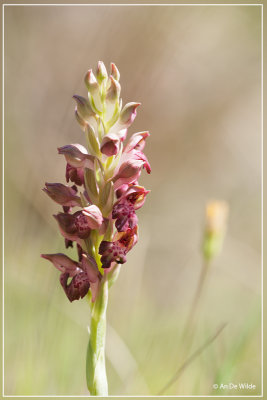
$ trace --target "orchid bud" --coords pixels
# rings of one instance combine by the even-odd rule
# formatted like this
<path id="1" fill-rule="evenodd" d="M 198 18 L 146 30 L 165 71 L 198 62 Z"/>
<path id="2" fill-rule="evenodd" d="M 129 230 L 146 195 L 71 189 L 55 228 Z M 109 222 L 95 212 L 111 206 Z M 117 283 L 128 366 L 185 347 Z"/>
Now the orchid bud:
<path id="1" fill-rule="evenodd" d="M 86 126 L 86 121 L 79 115 L 77 107 L 75 107 L 75 116 L 77 121 L 82 129 L 84 130 Z"/>
<path id="2" fill-rule="evenodd" d="M 120 139 L 122 141 L 124 141 L 127 135 L 127 131 L 129 127 L 133 122 L 136 116 L 136 108 L 142 103 L 127 103 L 121 112 L 119 117 L 114 124 L 109 122 L 109 123 L 112 128 L 111 127 L 111 132 L 116 134 Z"/>
<path id="3" fill-rule="evenodd" d="M 76 100 L 77 106 L 77 111 L 80 117 L 86 120 L 89 118 L 94 116 L 95 114 L 91 107 L 91 106 L 88 100 L 81 96 L 75 95 L 72 97 Z"/>
<path id="4" fill-rule="evenodd" d="M 94 168 L 94 156 L 89 155 L 85 147 L 79 144 L 72 144 L 70 145 L 66 145 L 59 148 L 58 149 L 58 153 L 64 155 L 66 159 L 67 163 L 76 168 L 86 167 L 92 169 Z"/>
<path id="5" fill-rule="evenodd" d="M 100 84 L 104 81 L 107 80 L 108 76 L 106 68 L 103 62 L 101 61 L 98 62 L 98 63 L 96 75 L 98 83 Z"/>
<path id="6" fill-rule="evenodd" d="M 136 116 L 136 110 L 139 105 L 141 105 L 141 103 L 140 103 L 130 102 L 132 103 L 127 103 L 122 110 L 120 116 L 119 123 L 123 126 L 128 128 L 133 122 Z"/>
<path id="7" fill-rule="evenodd" d="M 89 99 L 91 106 L 96 113 L 101 113 L 102 111 L 102 105 L 99 85 L 92 71 L 93 70 L 88 70 L 88 71 L 85 77 L 85 83 L 89 93 Z"/>
<path id="8" fill-rule="evenodd" d="M 226 230 L 228 214 L 228 204 L 223 201 L 212 201 L 207 203 L 206 210 L 206 224 L 204 234 L 203 253 L 205 260 L 210 260 L 214 258 L 221 250 Z"/>
<path id="9" fill-rule="evenodd" d="M 119 82 L 120 77 L 120 74 L 118 69 L 114 63 L 111 63 L 111 67 L 110 65 L 111 70 L 111 74 L 117 82 L 118 80 Z"/>
<path id="10" fill-rule="evenodd" d="M 127 144 L 124 151 L 127 152 L 128 152 L 134 149 L 141 151 L 143 150 L 145 146 L 145 142 L 146 138 L 150 136 L 149 132 L 147 131 L 143 131 L 145 132 L 138 132 L 132 135 Z"/>
<path id="11" fill-rule="evenodd" d="M 114 189 L 116 190 L 123 184 L 129 184 L 137 180 L 140 175 L 142 166 L 144 164 L 142 160 L 127 159 L 122 165 L 121 165 L 117 173 L 113 179 L 114 185 Z"/>
<path id="12" fill-rule="evenodd" d="M 99 90 L 99 86 L 97 81 L 92 71 L 92 69 L 89 69 L 86 74 L 84 79 L 86 87 L 87 87 L 88 91 L 92 94 L 98 91 Z"/>
<path id="13" fill-rule="evenodd" d="M 114 76 L 110 76 L 108 83 L 108 89 L 106 95 L 106 110 L 105 115 L 106 125 L 108 129 L 117 121 L 120 115 L 120 109 L 121 111 L 120 102 L 120 97 L 121 87 L 118 81 L 117 81 L 112 77 Z"/>
<path id="14" fill-rule="evenodd" d="M 118 81 L 113 78 L 113 76 L 110 76 L 110 86 L 108 90 L 107 89 L 106 100 L 108 102 L 114 103 L 118 101 L 120 96 L 121 88 L 121 87 Z"/>
<path id="15" fill-rule="evenodd" d="M 99 208 L 95 205 L 91 205 L 87 207 L 84 207 L 82 212 L 84 216 L 86 216 L 88 224 L 91 229 L 98 229 L 101 225 L 103 221 L 103 217 L 101 212 Z"/>
<path id="16" fill-rule="evenodd" d="M 94 128 L 89 124 L 87 123 L 85 127 L 85 132 L 87 140 L 87 144 L 90 152 L 97 155 L 99 154 L 99 144 L 98 139 L 96 136 Z"/>
<path id="17" fill-rule="evenodd" d="M 120 141 L 116 134 L 111 133 L 106 135 L 105 135 L 102 141 L 101 146 L 101 152 L 109 157 L 117 154 L 119 150 Z"/>
<path id="18" fill-rule="evenodd" d="M 97 203 L 98 201 L 98 193 L 99 189 L 97 184 L 94 171 L 90 169 L 86 168 L 85 169 L 85 173 L 84 178 L 86 191 L 89 197 L 92 202 Z"/>
<path id="19" fill-rule="evenodd" d="M 43 188 L 43 191 L 48 194 L 49 197 L 51 198 L 60 205 L 72 207 L 77 206 L 81 206 L 81 202 L 79 197 L 76 195 L 76 191 L 72 188 L 64 185 L 60 183 L 45 183 L 46 188 Z"/>
<path id="20" fill-rule="evenodd" d="M 101 192 L 101 194 L 99 200 L 100 205 L 104 216 L 108 217 L 112 209 L 114 198 L 114 186 L 112 181 L 106 183 Z"/>

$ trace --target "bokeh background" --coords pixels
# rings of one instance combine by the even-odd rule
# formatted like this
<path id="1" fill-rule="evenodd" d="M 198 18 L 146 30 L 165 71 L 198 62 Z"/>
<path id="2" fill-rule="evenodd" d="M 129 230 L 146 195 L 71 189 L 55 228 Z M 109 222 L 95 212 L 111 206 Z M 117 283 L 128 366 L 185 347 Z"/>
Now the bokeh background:
<path id="1" fill-rule="evenodd" d="M 261 83 L 260 78 L 261 56 L 261 9 L 257 6 L 180 6 L 176 7 L 128 6 L 26 7 L 5 7 L 5 315 L 5 395 L 71 395 L 87 394 L 85 379 L 85 355 L 88 338 L 89 307 L 86 300 L 69 303 L 59 284 L 58 273 L 40 254 L 64 251 L 63 243 L 52 215 L 59 209 L 41 190 L 45 182 L 64 182 L 65 163 L 55 148 L 69 143 L 84 142 L 83 135 L 75 120 L 73 94 L 86 95 L 83 78 L 88 68 L 95 68 L 98 60 L 116 63 L 120 70 L 123 102 L 141 101 L 137 118 L 129 133 L 148 129 L 152 134 L 146 145 L 146 153 L 152 165 L 152 175 L 143 175 L 141 181 L 151 192 L 144 207 L 139 211 L 140 241 L 129 255 L 116 284 L 111 291 L 108 311 L 107 364 L 110 395 L 138 395 L 157 394 L 174 374 L 181 362 L 180 355 L 183 349 L 182 332 L 202 265 L 201 246 L 206 202 L 212 198 L 225 199 L 229 204 L 230 211 L 227 235 L 221 255 L 213 262 L 197 316 L 197 324 L 192 351 L 196 349 L 226 321 L 227 325 L 218 338 L 186 369 L 181 377 L 165 393 L 175 395 L 260 394 L 261 390 L 261 151 Z M 214 383 L 244 382 L 256 384 L 256 390 L 222 391 L 211 388 Z"/>

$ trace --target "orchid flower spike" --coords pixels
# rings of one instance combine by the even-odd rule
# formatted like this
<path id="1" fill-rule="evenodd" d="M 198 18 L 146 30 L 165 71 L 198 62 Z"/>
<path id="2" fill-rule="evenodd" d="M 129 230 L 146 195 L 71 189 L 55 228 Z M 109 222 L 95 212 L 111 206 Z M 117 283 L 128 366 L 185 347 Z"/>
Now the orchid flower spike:
<path id="1" fill-rule="evenodd" d="M 137 242 L 138 217 L 136 211 L 144 205 L 148 190 L 138 184 L 143 167 L 150 174 L 151 168 L 143 151 L 150 132 L 144 131 L 135 133 L 127 140 L 128 130 L 134 123 L 140 102 L 132 102 L 122 105 L 121 94 L 120 73 L 116 65 L 112 62 L 109 73 L 104 63 L 99 61 L 95 72 L 90 68 L 85 76 L 85 84 L 87 91 L 87 95 L 74 94 L 75 106 L 74 112 L 78 123 L 84 133 L 86 145 L 78 143 L 63 145 L 58 148 L 58 153 L 64 156 L 66 161 L 66 180 L 68 185 L 61 183 L 46 183 L 43 190 L 51 199 L 64 208 L 54 216 L 65 243 L 66 248 L 71 247 L 76 243 L 78 251 L 78 260 L 74 261 L 62 254 L 42 255 L 42 257 L 50 261 L 61 273 L 60 282 L 69 301 L 77 300 L 84 297 L 88 292 L 93 291 L 91 299 L 96 299 L 98 291 L 94 289 L 99 286 L 105 274 L 109 279 L 109 268 L 119 263 L 125 263 L 127 254 Z M 88 270 L 96 272 L 94 281 L 93 272 L 89 274 Z M 67 280 L 72 277 L 71 283 Z"/>

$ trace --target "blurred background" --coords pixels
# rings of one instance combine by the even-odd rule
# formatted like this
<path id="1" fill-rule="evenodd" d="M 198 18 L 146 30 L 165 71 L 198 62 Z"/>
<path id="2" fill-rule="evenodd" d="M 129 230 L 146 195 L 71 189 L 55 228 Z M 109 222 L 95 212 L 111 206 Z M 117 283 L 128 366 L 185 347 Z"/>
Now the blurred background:
<path id="1" fill-rule="evenodd" d="M 206 202 L 210 199 L 223 199 L 229 203 L 229 224 L 222 253 L 212 264 L 198 311 L 192 352 L 197 349 L 224 323 L 228 324 L 218 338 L 185 370 L 183 374 L 165 393 L 171 395 L 261 394 L 261 327 L 260 323 L 261 259 L 261 217 L 260 16 L 260 7 L 240 6 L 118 7 L 114 6 L 56 7 L 5 7 L 5 339 L 5 395 L 72 395 L 87 394 L 85 378 L 85 357 L 88 338 L 89 308 L 86 299 L 70 304 L 59 284 L 59 272 L 40 257 L 40 253 L 64 252 L 64 244 L 52 215 L 60 209 L 41 190 L 45 182 L 64 182 L 65 160 L 57 154 L 57 147 L 70 143 L 84 143 L 84 137 L 74 117 L 73 94 L 86 95 L 83 79 L 88 68 L 96 68 L 97 61 L 115 62 L 120 70 L 123 102 L 138 101 L 142 103 L 130 132 L 149 130 L 151 134 L 146 146 L 146 153 L 153 168 L 149 177 L 143 173 L 140 183 L 151 190 L 144 207 L 139 211 L 140 239 L 123 266 L 118 280 L 110 292 L 107 335 L 107 367 L 110 395 L 156 395 L 173 376 L 181 363 L 180 355 L 183 349 L 182 332 L 201 270 L 202 260 L 201 250 Z M 245 382 L 255 384 L 256 390 L 222 391 L 211 388 L 214 383 Z"/>

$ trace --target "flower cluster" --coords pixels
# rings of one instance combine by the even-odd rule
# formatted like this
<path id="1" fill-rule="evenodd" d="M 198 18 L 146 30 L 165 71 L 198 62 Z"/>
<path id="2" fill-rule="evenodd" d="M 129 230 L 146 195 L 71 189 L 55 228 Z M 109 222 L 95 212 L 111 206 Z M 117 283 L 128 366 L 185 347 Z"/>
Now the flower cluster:
<path id="1" fill-rule="evenodd" d="M 143 167 L 150 174 L 150 165 L 143 151 L 146 139 L 150 135 L 147 131 L 134 133 L 125 145 L 128 129 L 132 124 L 136 116 L 136 111 L 140 103 L 131 102 L 122 107 L 122 101 L 120 97 L 121 87 L 119 82 L 120 74 L 115 64 L 111 64 L 111 72 L 109 76 L 103 62 L 99 61 L 95 76 L 91 69 L 86 73 L 85 82 L 88 92 L 88 98 L 77 95 L 73 96 L 76 102 L 75 115 L 78 122 L 85 134 L 87 148 L 80 144 L 69 144 L 58 148 L 58 153 L 64 156 L 66 161 L 66 180 L 69 186 L 59 183 L 45 183 L 44 192 L 57 203 L 62 206 L 63 210 L 54 216 L 64 239 L 66 248 L 71 247 L 76 242 L 78 257 L 78 261 L 74 261 L 64 254 L 43 254 L 42 257 L 52 262 L 57 269 L 61 271 L 60 282 L 69 300 L 73 301 L 84 297 L 91 289 L 92 301 L 96 298 L 99 286 L 104 273 L 111 274 L 117 264 L 126 263 L 126 255 L 138 241 L 138 220 L 136 212 L 144 203 L 148 191 L 137 183 Z M 78 211 L 72 212 L 73 207 L 78 207 Z"/>

